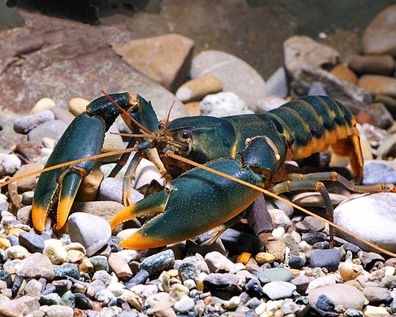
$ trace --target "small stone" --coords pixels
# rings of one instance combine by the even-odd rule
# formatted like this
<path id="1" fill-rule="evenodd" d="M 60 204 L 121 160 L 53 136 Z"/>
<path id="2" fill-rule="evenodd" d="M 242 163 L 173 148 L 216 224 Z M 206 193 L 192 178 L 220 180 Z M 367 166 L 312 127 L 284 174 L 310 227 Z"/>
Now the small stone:
<path id="1" fill-rule="evenodd" d="M 70 291 L 72 287 L 73 283 L 69 280 L 63 279 L 60 280 L 58 280 L 52 281 L 51 286 L 53 286 L 55 289 L 54 293 L 55 292 L 61 296 L 62 295 L 68 291 Z M 53 288 L 48 289 L 48 283 L 46 289 L 45 293 L 46 293 Z"/>
<path id="2" fill-rule="evenodd" d="M 294 284 L 282 281 L 274 281 L 268 283 L 264 285 L 263 290 L 264 292 L 270 299 L 275 300 L 284 298 L 291 297 L 293 292 L 296 290 L 296 286 Z"/>
<path id="3" fill-rule="evenodd" d="M 297 291 L 301 294 L 305 294 L 306 291 L 310 282 L 310 279 L 305 275 L 301 275 L 299 276 L 298 276 L 292 280 L 290 282 L 297 286 L 296 287 Z"/>
<path id="4" fill-rule="evenodd" d="M 43 286 L 38 280 L 32 279 L 28 282 L 27 283 L 25 289 L 24 288 L 25 295 L 30 296 L 37 298 L 40 298 L 42 293 L 43 287 Z"/>
<path id="5" fill-rule="evenodd" d="M 172 317 L 176 316 L 172 308 L 174 304 L 174 300 L 171 298 L 169 294 L 164 292 L 161 292 L 147 297 L 145 301 L 144 306 L 147 307 L 146 312 L 149 315 L 161 316 Z"/>
<path id="6" fill-rule="evenodd" d="M 378 307 L 369 305 L 365 307 L 365 308 L 363 311 L 365 317 L 386 317 L 390 316 L 390 315 L 386 309 L 385 307 Z"/>
<path id="7" fill-rule="evenodd" d="M 359 87 L 366 89 L 373 94 L 382 94 L 392 96 L 396 96 L 396 79 L 391 77 L 384 76 L 378 75 L 364 75 L 360 77 L 358 83 Z"/>
<path id="8" fill-rule="evenodd" d="M 311 304 L 315 304 L 317 301 L 320 295 L 324 294 L 333 301 L 335 306 L 342 305 L 346 309 L 352 308 L 361 310 L 366 300 L 365 296 L 359 290 L 352 286 L 345 284 L 334 284 L 317 288 L 310 290 L 308 298 Z"/>
<path id="9" fill-rule="evenodd" d="M 20 159 L 14 154 L 4 155 L 0 154 L 0 176 L 13 175 L 16 171 L 20 169 L 22 163 Z"/>
<path id="10" fill-rule="evenodd" d="M 71 243 L 70 243 L 65 246 L 65 250 L 67 251 L 74 250 L 79 251 L 85 255 L 86 255 L 86 251 L 85 247 L 81 244 L 77 242 L 73 242 Z"/>
<path id="11" fill-rule="evenodd" d="M 0 238 L 0 248 L 4 250 L 5 250 L 11 247 L 11 245 L 10 241 L 6 238 L 2 238 L 4 237 Z"/>
<path id="12" fill-rule="evenodd" d="M 354 264 L 352 261 L 348 260 L 347 261 L 340 263 L 338 268 L 341 276 L 344 281 L 352 280 L 359 276 L 363 271 L 363 267 L 360 265 Z"/>
<path id="13" fill-rule="evenodd" d="M 114 201 L 91 201 L 87 202 L 75 202 L 72 207 L 73 216 L 76 213 L 84 213 L 90 215 L 99 216 L 100 218 L 104 218 L 104 220 L 109 221 L 121 210 L 125 207 L 122 204 Z"/>
<path id="14" fill-rule="evenodd" d="M 273 224 L 277 227 L 281 226 L 285 228 L 286 229 L 290 227 L 291 225 L 291 221 L 290 219 L 283 210 L 277 209 L 272 209 L 268 211 L 271 217 Z"/>
<path id="15" fill-rule="evenodd" d="M 282 281 L 289 282 L 293 277 L 293 275 L 290 270 L 289 270 L 285 268 L 269 268 L 271 269 L 266 269 L 258 271 L 252 272 L 262 283 L 265 283 L 269 281 Z"/>
<path id="16" fill-rule="evenodd" d="M 200 265 L 196 262 L 188 262 L 186 263 L 182 263 L 179 268 L 178 271 L 179 274 L 182 280 L 182 281 L 191 280 L 196 281 L 198 278 L 201 272 Z"/>
<path id="17" fill-rule="evenodd" d="M 95 169 L 95 170 L 85 177 L 83 179 L 79 188 L 76 199 L 79 201 L 91 201 L 95 199 L 97 195 L 99 188 L 100 185 L 104 177 L 104 176 L 103 172 L 98 169 Z"/>
<path id="18" fill-rule="evenodd" d="M 334 310 L 335 306 L 334 302 L 328 297 L 324 294 L 323 294 L 319 296 L 316 303 L 316 307 L 317 307 L 322 310 L 326 311 L 330 311 Z"/>
<path id="19" fill-rule="evenodd" d="M 174 254 L 172 250 L 167 250 L 155 254 L 151 256 L 150 256 L 143 260 L 140 266 L 140 268 L 149 272 L 150 276 L 157 274 L 170 269 L 172 268 L 175 262 L 175 259 Z"/>
<path id="20" fill-rule="evenodd" d="M 22 194 L 22 198 L 21 201 L 23 205 L 32 205 L 34 194 L 34 192 L 32 191 L 27 191 Z"/>
<path id="21" fill-rule="evenodd" d="M 54 279 L 64 279 L 68 277 L 71 277 L 78 280 L 80 277 L 80 273 L 77 265 L 76 264 L 68 263 L 63 263 L 62 265 L 56 266 L 54 268 Z"/>
<path id="22" fill-rule="evenodd" d="M 264 293 L 259 281 L 255 278 L 251 278 L 246 284 L 245 287 L 246 292 L 252 297 L 256 297 L 260 298 L 264 296 Z"/>
<path id="23" fill-rule="evenodd" d="M 31 111 L 32 114 L 36 114 L 41 112 L 45 110 L 48 110 L 52 108 L 56 105 L 53 99 L 47 98 L 43 98 L 39 100 L 38 100 L 34 106 L 33 107 Z"/>
<path id="24" fill-rule="evenodd" d="M 331 71 L 331 73 L 341 80 L 347 81 L 353 84 L 356 84 L 358 79 L 355 73 L 350 69 L 346 66 L 342 64 L 337 64 Z"/>
<path id="25" fill-rule="evenodd" d="M 238 285 L 238 281 L 239 281 L 238 277 L 233 274 L 227 273 L 222 274 L 220 273 L 213 273 L 204 277 L 203 282 L 203 288 L 204 292 L 209 291 L 213 294 L 211 295 L 227 300 L 234 296 L 238 296 L 240 294 L 241 290 Z"/>
<path id="26" fill-rule="evenodd" d="M 5 271 L 0 271 L 0 281 L 2 281 L 6 283 L 6 287 L 11 288 L 12 286 L 13 280 L 12 282 L 11 274 Z"/>
<path id="27" fill-rule="evenodd" d="M 60 305 L 61 301 L 61 299 L 59 295 L 55 293 L 50 294 L 44 295 L 41 296 L 39 301 L 41 305 Z"/>
<path id="28" fill-rule="evenodd" d="M 392 297 L 390 291 L 387 289 L 383 287 L 373 286 L 368 286 L 364 287 L 363 292 L 364 295 L 370 303 L 377 303 L 375 304 L 382 303 L 388 303 L 392 301 Z"/>
<path id="29" fill-rule="evenodd" d="M 391 75 L 393 71 L 395 66 L 395 62 L 391 55 L 365 55 L 361 56 L 357 55 L 354 55 L 349 62 L 348 66 L 359 75 L 366 74 Z"/>
<path id="30" fill-rule="evenodd" d="M 107 244 L 110 239 L 111 235 L 111 229 L 109 223 L 105 220 L 98 216 L 78 212 L 71 215 L 68 219 L 68 225 L 69 233 L 71 241 L 81 243 L 85 247 L 87 252 L 87 256 L 90 256 L 94 254 Z"/>
<path id="31" fill-rule="evenodd" d="M 109 201 L 113 201 L 117 202 L 121 204 L 123 203 L 123 181 L 117 178 L 107 177 L 101 183 L 99 189 L 98 196 L 98 200 Z M 130 190 L 130 196 L 131 202 L 136 202 L 144 198 L 144 195 L 132 188 Z"/>
<path id="32" fill-rule="evenodd" d="M 314 250 L 311 255 L 310 259 L 310 263 L 311 267 L 324 267 L 328 269 L 328 271 L 336 271 L 340 262 L 341 256 L 341 255 L 339 251 L 335 249 L 331 249 L 329 250 Z"/>
<path id="33" fill-rule="evenodd" d="M 355 309 L 347 309 L 344 314 L 345 317 L 364 317 L 364 315 L 362 311 Z"/>
<path id="34" fill-rule="evenodd" d="M 306 258 L 307 257 L 303 256 L 290 255 L 288 259 L 288 263 L 291 268 L 297 269 L 301 269 L 305 266 L 306 262 Z"/>
<path id="35" fill-rule="evenodd" d="M 194 102 L 190 102 L 185 104 L 184 106 L 189 116 L 197 116 L 201 115 L 200 104 L 199 100 Z"/>
<path id="36" fill-rule="evenodd" d="M 45 247 L 43 251 L 43 254 L 47 256 L 53 264 L 61 264 L 65 262 L 67 256 L 67 252 L 64 248 L 61 241 L 55 239 L 45 240 Z"/>
<path id="37" fill-rule="evenodd" d="M 174 306 L 175 311 L 181 313 L 187 313 L 194 308 L 195 303 L 193 299 L 187 296 L 184 296 L 184 297 L 175 303 Z"/>
<path id="38" fill-rule="evenodd" d="M 61 298 L 61 304 L 65 306 L 70 306 L 68 307 L 74 308 L 75 306 L 75 295 L 70 291 L 68 291 L 64 293 Z"/>
<path id="39" fill-rule="evenodd" d="M 93 266 L 95 272 L 96 271 L 102 270 L 109 271 L 109 266 L 107 258 L 104 256 L 94 256 L 90 258 L 89 259 Z"/>
<path id="40" fill-rule="evenodd" d="M 56 119 L 52 111 L 48 110 L 45 110 L 38 113 L 31 115 L 25 116 L 16 120 L 15 119 L 14 125 L 13 127 L 15 132 L 22 134 L 27 134 L 34 129 L 40 125 L 48 121 Z"/>
<path id="41" fill-rule="evenodd" d="M 327 237 L 325 233 L 321 232 L 307 232 L 309 233 L 304 233 L 302 236 L 302 240 L 303 240 L 310 244 L 310 245 L 314 245 L 314 244 L 319 242 L 323 242 L 327 240 Z"/>
<path id="42" fill-rule="evenodd" d="M 41 236 L 34 233 L 33 232 L 29 233 L 25 232 L 21 232 L 19 236 L 18 235 L 19 243 L 20 245 L 26 248 L 29 252 L 33 253 L 37 252 L 42 253 L 45 247 L 44 240 Z"/>
<path id="43" fill-rule="evenodd" d="M 26 248 L 22 246 L 16 245 L 9 247 L 6 251 L 7 253 L 7 257 L 12 260 L 15 259 L 23 259 L 27 258 L 30 254 Z"/>
<path id="44" fill-rule="evenodd" d="M 65 108 L 64 107 L 56 106 L 51 109 L 51 110 L 54 114 L 56 119 L 62 121 L 66 124 L 69 125 L 75 118 L 75 116 Z"/>
<path id="45" fill-rule="evenodd" d="M 33 190 L 36 185 L 36 181 L 38 177 L 38 175 L 34 175 L 20 180 L 16 182 L 17 188 L 19 193 L 25 192 L 31 190 Z M 39 162 L 34 162 L 36 163 L 33 163 L 22 165 L 20 169 L 16 172 L 14 176 L 19 176 L 23 175 L 40 170 L 45 167 L 44 166 L 43 164 Z"/>
<path id="46" fill-rule="evenodd" d="M 249 114 L 254 113 L 248 109 L 246 103 L 238 96 L 232 92 L 222 92 L 216 94 L 208 95 L 203 99 L 201 100 L 200 105 L 201 113 L 204 115 L 219 117 L 244 114 Z"/>
<path id="47" fill-rule="evenodd" d="M 227 272 L 234 273 L 238 271 L 239 270 L 235 263 L 231 261 L 226 257 L 220 253 L 216 251 L 214 251 L 209 253 L 205 255 L 205 260 L 211 272 Z"/>
<path id="48" fill-rule="evenodd" d="M 72 308 L 70 307 L 59 305 L 53 305 L 49 306 L 45 305 L 40 307 L 40 311 L 44 312 L 46 317 L 73 317 L 74 313 Z"/>
<path id="49" fill-rule="evenodd" d="M 44 278 L 48 280 L 52 280 L 54 276 L 54 270 L 52 265 L 49 259 L 45 255 L 38 253 L 34 253 L 24 260 L 19 271 L 19 273 L 23 275 L 27 278 Z"/>
<path id="50" fill-rule="evenodd" d="M 83 261 L 84 257 L 84 253 L 80 252 L 82 251 L 74 250 L 69 250 L 68 252 L 67 250 L 66 262 L 75 263 L 80 263 Z"/>
<path id="51" fill-rule="evenodd" d="M 176 97 L 180 99 L 183 103 L 187 103 L 193 101 L 198 101 L 207 95 L 217 93 L 223 91 L 223 85 L 221 81 L 215 77 L 211 76 L 203 76 L 192 80 L 188 81 L 178 88 L 176 92 Z"/>
<path id="52" fill-rule="evenodd" d="M 145 284 L 150 275 L 146 270 L 141 270 L 139 271 L 124 285 L 128 288 L 130 288 L 136 285 Z"/>
<path id="53" fill-rule="evenodd" d="M 92 305 L 89 299 L 83 294 L 79 293 L 75 293 L 75 307 L 83 310 L 92 309 Z"/>
<path id="54" fill-rule="evenodd" d="M 67 127 L 67 126 L 63 121 L 57 120 L 51 120 L 39 125 L 28 133 L 28 141 L 37 144 L 41 145 L 42 143 L 42 139 L 45 137 L 49 137 L 55 140 L 59 140 L 59 139 L 63 134 Z"/>
<path id="55" fill-rule="evenodd" d="M 69 110 L 73 115 L 77 116 L 86 111 L 86 108 L 89 103 L 90 103 L 87 99 L 79 97 L 76 97 L 69 100 Z"/>
<path id="56" fill-rule="evenodd" d="M 111 268 L 117 276 L 118 278 L 123 279 L 127 279 L 131 277 L 132 276 L 132 272 L 125 259 L 116 253 L 113 253 L 109 256 L 108 261 Z"/>
<path id="57" fill-rule="evenodd" d="M 275 261 L 279 262 L 283 262 L 285 256 L 286 248 L 286 244 L 284 241 L 280 240 L 271 240 L 267 242 L 266 246 L 266 250 L 273 255 L 274 255 L 275 259 Z"/>
<path id="58" fill-rule="evenodd" d="M 296 229 L 302 232 L 319 232 L 324 230 L 325 226 L 325 224 L 320 220 L 312 216 L 307 216 L 301 221 L 296 224 Z"/>
<path id="59" fill-rule="evenodd" d="M 257 254 L 256 253 L 255 259 L 258 264 L 271 263 L 275 261 L 275 256 L 273 254 L 265 252 L 261 252 Z"/>

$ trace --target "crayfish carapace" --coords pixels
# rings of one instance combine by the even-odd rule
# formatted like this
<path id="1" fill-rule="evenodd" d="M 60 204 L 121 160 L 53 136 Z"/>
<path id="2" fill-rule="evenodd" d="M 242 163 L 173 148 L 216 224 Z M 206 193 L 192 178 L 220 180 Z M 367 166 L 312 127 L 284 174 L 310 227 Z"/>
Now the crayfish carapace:
<path id="1" fill-rule="evenodd" d="M 111 221 L 112 227 L 137 216 L 154 217 L 148 221 L 134 234 L 121 242 L 122 247 L 134 249 L 153 248 L 188 239 L 225 223 L 232 223 L 234 218 L 254 201 L 261 191 L 268 189 L 277 194 L 297 190 L 319 190 L 326 205 L 327 212 L 331 213 L 332 207 L 328 193 L 321 181 L 326 180 L 339 181 L 353 191 L 372 192 L 385 190 L 394 191 L 394 185 L 359 186 L 333 172 L 303 175 L 285 173 L 285 160 L 301 159 L 331 147 L 334 153 L 348 157 L 355 180 L 359 183 L 363 172 L 363 162 L 358 131 L 354 117 L 343 105 L 325 96 L 308 96 L 297 99 L 267 113 L 235 116 L 219 118 L 205 116 L 181 118 L 160 123 L 150 103 L 137 94 L 119 93 L 101 97 L 91 102 L 84 113 L 75 118 L 57 144 L 46 165 L 49 170 L 41 175 L 34 194 L 32 215 L 34 228 L 44 232 L 48 212 L 59 194 L 56 229 L 63 228 L 83 177 L 90 173 L 96 163 L 91 157 L 101 152 L 105 133 L 120 114 L 133 133 L 129 146 L 137 151 L 128 170 L 131 175 L 142 157 L 151 160 L 167 178 L 174 177 L 163 190 L 152 194 L 120 211 Z M 52 169 L 51 166 L 85 157 L 78 164 Z M 124 153 L 111 175 L 115 175 L 127 160 L 129 154 Z M 199 166 L 192 169 L 190 163 Z"/>

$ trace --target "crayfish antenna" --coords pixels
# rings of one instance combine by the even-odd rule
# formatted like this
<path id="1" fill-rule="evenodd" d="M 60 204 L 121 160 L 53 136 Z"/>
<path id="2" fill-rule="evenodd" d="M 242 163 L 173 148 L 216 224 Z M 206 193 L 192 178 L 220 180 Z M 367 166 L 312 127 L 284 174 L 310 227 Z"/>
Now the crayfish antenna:
<path id="1" fill-rule="evenodd" d="M 169 109 L 167 116 L 166 122 L 165 123 L 164 134 L 166 137 L 166 133 L 167 135 L 169 125 L 170 117 L 171 112 L 175 104 L 175 100 L 174 99 Z"/>

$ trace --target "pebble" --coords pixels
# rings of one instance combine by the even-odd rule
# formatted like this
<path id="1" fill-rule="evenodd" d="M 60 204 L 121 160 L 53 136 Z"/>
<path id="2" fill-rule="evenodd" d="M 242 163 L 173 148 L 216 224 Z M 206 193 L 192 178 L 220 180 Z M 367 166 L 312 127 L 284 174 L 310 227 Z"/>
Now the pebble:
<path id="1" fill-rule="evenodd" d="M 316 304 L 320 295 L 325 294 L 329 299 L 333 301 L 335 306 L 340 305 L 344 307 L 344 309 L 349 309 L 349 308 L 361 310 L 365 303 L 366 299 L 362 292 L 352 286 L 345 284 L 335 284 L 312 289 L 309 293 L 308 298 L 311 304 Z"/>
<path id="2" fill-rule="evenodd" d="M 19 236 L 18 235 L 19 243 L 20 245 L 26 248 L 29 252 L 33 253 L 37 252 L 41 253 L 43 252 L 45 247 L 44 240 L 41 236 L 36 234 L 32 232 L 29 233 L 25 232 L 21 232 Z"/>
<path id="3" fill-rule="evenodd" d="M 72 214 L 68 219 L 68 227 L 71 241 L 81 243 L 85 247 L 88 257 L 94 254 L 98 251 L 105 246 L 110 239 L 111 235 L 111 229 L 109 223 L 101 217 L 84 213 L 78 212 Z"/>
<path id="4" fill-rule="evenodd" d="M 305 256 L 302 256 L 290 255 L 288 259 L 288 263 L 291 268 L 297 269 L 301 269 L 305 266 L 306 262 L 307 261 Z"/>
<path id="5" fill-rule="evenodd" d="M 155 275 L 172 268 L 175 262 L 175 256 L 172 250 L 167 250 L 155 254 L 148 257 L 144 259 L 141 263 L 140 268 L 147 271 L 150 275 L 151 276 Z"/>
<path id="6" fill-rule="evenodd" d="M 105 270 L 105 271 L 109 271 L 109 266 L 107 258 L 105 256 L 97 255 L 99 256 L 94 256 L 89 258 L 89 259 L 93 266 L 94 271 Z"/>
<path id="7" fill-rule="evenodd" d="M 291 297 L 293 292 L 296 290 L 296 286 L 293 284 L 288 282 L 280 281 L 273 281 L 268 283 L 263 286 L 263 291 L 269 298 L 273 300 Z"/>
<path id="8" fill-rule="evenodd" d="M 320 220 L 312 216 L 307 216 L 301 221 L 296 224 L 296 229 L 302 232 L 319 232 L 324 230 L 325 226 L 325 224 Z"/>
<path id="9" fill-rule="evenodd" d="M 13 154 L 6 155 L 0 154 L 0 176 L 13 175 L 17 170 L 21 168 L 21 164 L 22 164 L 21 160 L 19 159 L 17 155 Z"/>
<path id="10" fill-rule="evenodd" d="M 206 292 L 208 291 L 212 293 L 212 295 L 227 300 L 234 296 L 238 296 L 241 292 L 241 288 L 238 286 L 239 280 L 237 276 L 233 274 L 229 273 L 212 273 L 212 274 L 205 276 L 203 280 L 203 291 Z"/>
<path id="11" fill-rule="evenodd" d="M 242 60 L 230 54 L 221 51 L 209 50 L 198 54 L 193 58 L 191 67 L 190 74 L 193 79 L 203 76 L 213 76 L 217 78 L 223 83 L 225 92 L 233 92 L 246 102 L 249 109 L 255 112 L 257 100 L 267 97 L 265 82 L 255 69 Z"/>
<path id="12" fill-rule="evenodd" d="M 55 293 L 50 294 L 44 295 L 41 296 L 39 301 L 41 305 L 60 305 L 61 303 L 61 299 L 59 295 Z"/>
<path id="13" fill-rule="evenodd" d="M 366 185 L 370 185 L 384 183 L 384 184 L 389 183 L 396 183 L 396 171 L 390 166 L 384 163 L 380 162 L 372 161 L 368 161 L 370 162 L 365 163 L 364 167 L 362 184 Z"/>
<path id="14" fill-rule="evenodd" d="M 364 315 L 362 311 L 355 309 L 347 309 L 344 314 L 345 317 L 364 317 Z"/>
<path id="15" fill-rule="evenodd" d="M 205 255 L 205 260 L 211 272 L 225 272 L 236 273 L 239 269 L 239 268 L 236 264 L 231 261 L 226 257 L 220 253 L 216 251 L 214 251 L 209 253 Z"/>
<path id="16" fill-rule="evenodd" d="M 258 271 L 253 272 L 254 275 L 263 283 L 265 283 L 269 281 L 280 281 L 289 282 L 293 277 L 293 275 L 290 270 L 289 270 L 285 268 L 269 268 L 271 269 L 266 269 Z"/>
<path id="17" fill-rule="evenodd" d="M 51 110 L 54 114 L 56 119 L 62 121 L 66 124 L 68 125 L 73 121 L 75 117 L 73 114 L 63 107 L 57 106 L 56 106 L 51 109 Z"/>
<path id="18" fill-rule="evenodd" d="M 112 253 L 108 258 L 108 262 L 111 268 L 118 278 L 123 279 L 127 279 L 131 277 L 132 277 L 132 272 L 125 259 L 116 253 Z"/>
<path id="19" fill-rule="evenodd" d="M 330 249 L 328 250 L 315 250 L 311 253 L 310 262 L 310 266 L 313 267 L 323 267 L 327 268 L 328 271 L 332 272 L 337 270 L 341 259 L 341 255 L 339 251 L 336 249 Z"/>
<path id="20" fill-rule="evenodd" d="M 48 110 L 52 108 L 56 105 L 53 99 L 45 97 L 46 98 L 42 98 L 36 102 L 31 111 L 32 114 L 36 114 L 41 112 L 45 110 Z"/>
<path id="21" fill-rule="evenodd" d="M 396 201 L 396 194 L 392 193 L 378 193 L 366 196 L 350 200 L 338 206 L 334 211 L 334 222 L 363 238 L 377 245 L 385 248 L 391 251 L 396 251 L 396 237 L 394 229 L 394 225 L 396 222 L 396 216 L 392 211 Z M 359 246 L 361 244 L 353 239 L 348 238 L 349 241 Z M 340 234 L 341 238 L 344 235 Z"/>
<path id="22" fill-rule="evenodd" d="M 325 233 L 321 232 L 307 232 L 309 233 L 304 233 L 302 236 L 302 240 L 303 240 L 310 244 L 310 245 L 314 245 L 315 243 L 322 242 L 326 241 L 327 237 L 327 236 Z"/>
<path id="23" fill-rule="evenodd" d="M 213 76 L 203 76 L 191 80 L 187 82 L 180 86 L 176 92 L 176 97 L 180 99 L 184 103 L 186 103 L 194 101 L 198 101 L 205 97 L 206 95 L 213 94 L 223 91 L 223 85 L 221 81 L 217 78 Z"/>
<path id="24" fill-rule="evenodd" d="M 286 72 L 284 67 L 280 67 L 274 72 L 266 82 L 267 95 L 270 96 L 276 96 L 282 98 L 286 98 L 288 95 L 288 85 Z"/>
<path id="25" fill-rule="evenodd" d="M 340 263 L 338 268 L 341 276 L 344 281 L 352 280 L 359 276 L 363 271 L 363 267 L 360 265 L 354 264 L 351 260 L 347 260 L 347 261 Z"/>
<path id="26" fill-rule="evenodd" d="M 45 240 L 45 246 L 43 252 L 43 254 L 47 256 L 53 264 L 61 264 L 65 262 L 67 256 L 67 252 L 64 248 L 61 241 L 55 239 Z"/>
<path id="27" fill-rule="evenodd" d="M 103 172 L 98 169 L 94 169 L 90 174 L 83 178 L 83 179 L 80 185 L 76 198 L 76 200 L 84 202 L 85 201 L 90 201 L 95 200 L 96 197 L 99 189 L 99 187 L 104 177 L 104 176 Z"/>
<path id="28" fill-rule="evenodd" d="M 271 263 L 275 261 L 275 256 L 273 254 L 265 252 L 261 252 L 257 254 L 256 253 L 255 259 L 258 264 Z"/>
<path id="29" fill-rule="evenodd" d="M 68 104 L 69 106 L 69 110 L 73 115 L 77 116 L 86 111 L 86 108 L 90 101 L 84 98 L 79 97 L 75 97 L 75 98 L 70 99 Z"/>
<path id="30" fill-rule="evenodd" d="M 305 294 L 306 291 L 309 285 L 310 281 L 309 277 L 308 277 L 305 275 L 299 275 L 291 280 L 290 282 L 296 286 L 296 290 L 301 294 Z"/>
<path id="31" fill-rule="evenodd" d="M 84 253 L 80 252 L 82 251 L 74 250 L 69 250 L 68 252 L 67 250 L 66 262 L 75 263 L 80 263 L 83 261 L 84 257 Z"/>
<path id="32" fill-rule="evenodd" d="M 375 16 L 365 29 L 362 38 L 362 47 L 365 54 L 387 54 L 396 55 L 396 37 L 393 32 L 396 26 L 396 5 L 392 5 L 387 7 Z"/>
<path id="33" fill-rule="evenodd" d="M 68 277 L 70 277 L 78 280 L 80 277 L 80 272 L 78 267 L 76 264 L 68 263 L 64 263 L 62 264 L 54 267 L 54 279 L 65 279 Z"/>
<path id="34" fill-rule="evenodd" d="M 13 127 L 15 132 L 22 134 L 27 134 L 34 129 L 40 125 L 48 121 L 56 119 L 52 111 L 48 110 L 43 110 L 41 112 L 23 117 L 15 120 L 14 122 L 14 126 Z"/>
<path id="35" fill-rule="evenodd" d="M 373 286 L 368 286 L 364 287 L 363 292 L 364 295 L 370 303 L 377 303 L 375 304 L 382 303 L 388 303 L 392 301 L 392 297 L 390 291 L 387 289 L 383 287 Z"/>
<path id="36" fill-rule="evenodd" d="M 44 315 L 47 317 L 73 317 L 74 313 L 72 308 L 70 307 L 65 306 L 61 305 L 53 305 L 49 306 L 45 305 L 40 307 L 40 311 L 41 311 L 46 314 Z"/>
<path id="37" fill-rule="evenodd" d="M 176 302 L 175 301 L 174 307 L 175 311 L 181 313 L 187 313 L 194 308 L 195 303 L 193 299 L 187 296 L 184 296 L 183 298 Z"/>
<path id="38" fill-rule="evenodd" d="M 324 294 L 321 294 L 318 298 L 315 306 L 322 310 L 326 311 L 330 311 L 334 310 L 335 306 L 334 302 L 328 297 Z"/>
<path id="39" fill-rule="evenodd" d="M 26 248 L 22 246 L 16 245 L 10 247 L 6 250 L 7 254 L 7 257 L 12 260 L 14 259 L 18 259 L 21 260 L 27 258 L 30 254 Z"/>
<path id="40" fill-rule="evenodd" d="M 365 308 L 363 311 L 365 317 L 386 317 L 390 316 L 390 315 L 386 309 L 385 307 L 378 307 L 369 305 L 365 307 Z"/>
<path id="41" fill-rule="evenodd" d="M 346 66 L 342 64 L 337 64 L 333 69 L 332 67 L 331 73 L 337 77 L 338 78 L 345 81 L 352 83 L 352 84 L 356 84 L 358 80 L 357 76 L 351 69 Z"/>
<path id="42" fill-rule="evenodd" d="M 222 117 L 227 116 L 254 113 L 250 110 L 249 110 L 245 102 L 238 96 L 232 92 L 222 92 L 216 94 L 208 95 L 201 100 L 200 104 L 201 114 L 205 115 L 217 117 Z"/>
<path id="43" fill-rule="evenodd" d="M 396 97 L 396 80 L 395 78 L 379 75 L 364 75 L 360 77 L 358 83 L 359 87 L 366 89 L 373 94 L 382 94 Z"/>
<path id="44" fill-rule="evenodd" d="M 284 241 L 278 240 L 271 240 L 267 242 L 266 246 L 266 250 L 275 257 L 275 261 L 278 262 L 283 262 L 285 257 L 286 248 L 286 244 Z"/>
<path id="45" fill-rule="evenodd" d="M 121 204 L 123 203 L 123 182 L 121 179 L 108 177 L 101 182 L 99 189 L 98 196 L 98 200 L 105 201 L 113 201 L 117 202 Z M 144 197 L 140 192 L 132 188 L 130 190 L 130 196 L 131 202 L 136 202 L 140 200 Z"/>
<path id="46" fill-rule="evenodd" d="M 41 145 L 42 144 L 42 140 L 44 137 L 48 137 L 57 140 L 61 137 L 65 130 L 66 130 L 67 126 L 63 121 L 57 120 L 49 120 L 33 129 L 28 133 L 28 141 L 37 144 Z"/>
<path id="47" fill-rule="evenodd" d="M 39 253 L 34 253 L 25 259 L 22 263 L 19 273 L 23 275 L 27 278 L 44 278 L 48 280 L 52 280 L 54 276 L 54 270 L 52 264 L 48 258 L 44 255 Z"/>
<path id="48" fill-rule="evenodd" d="M 354 55 L 349 62 L 348 66 L 356 73 L 360 75 L 366 74 L 391 75 L 393 71 L 395 66 L 395 62 L 391 55 Z"/>

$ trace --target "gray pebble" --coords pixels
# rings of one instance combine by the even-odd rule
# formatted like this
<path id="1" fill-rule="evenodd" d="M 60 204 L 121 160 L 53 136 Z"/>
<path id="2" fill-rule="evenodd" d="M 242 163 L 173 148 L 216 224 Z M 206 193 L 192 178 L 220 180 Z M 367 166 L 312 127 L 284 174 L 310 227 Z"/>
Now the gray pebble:
<path id="1" fill-rule="evenodd" d="M 68 291 L 64 293 L 61 298 L 61 304 L 65 306 L 67 306 L 73 308 L 75 307 L 75 295 L 70 291 Z"/>
<path id="2" fill-rule="evenodd" d="M 54 140 L 58 140 L 64 132 L 66 130 L 67 126 L 63 121 L 57 120 L 50 120 L 40 125 L 34 129 L 29 132 L 28 137 L 28 141 L 37 144 L 41 145 L 42 144 L 42 140 L 44 137 L 48 137 L 54 139 Z"/>
<path id="3" fill-rule="evenodd" d="M 100 185 L 98 195 L 98 200 L 103 201 L 114 201 L 118 202 L 122 204 L 123 202 L 123 182 L 121 179 L 108 177 L 103 179 L 102 183 Z M 144 195 L 132 188 L 130 190 L 130 197 L 132 202 L 136 202 L 144 198 Z"/>
<path id="4" fill-rule="evenodd" d="M 42 253 L 45 247 L 44 240 L 41 236 L 36 234 L 32 232 L 31 233 L 25 232 L 21 232 L 18 238 L 19 239 L 19 243 L 20 245 L 25 247 L 29 252 L 33 253 L 37 252 Z"/>
<path id="5" fill-rule="evenodd" d="M 62 263 L 64 264 L 58 266 L 54 266 L 54 279 L 65 279 L 69 277 L 76 279 L 80 279 L 80 273 L 79 268 L 76 264 L 68 263 Z"/>
<path id="6" fill-rule="evenodd" d="M 322 310 L 326 311 L 330 311 L 334 310 L 335 306 L 334 301 L 328 297 L 324 294 L 321 294 L 318 298 L 316 304 L 317 307 Z"/>
<path id="7" fill-rule="evenodd" d="M 254 275 L 263 283 L 265 283 L 269 281 L 283 281 L 287 282 L 291 280 L 293 278 L 293 274 L 288 269 L 284 268 L 269 268 L 271 269 L 266 269 L 258 271 L 253 272 Z"/>
<path id="8" fill-rule="evenodd" d="M 362 311 L 355 309 L 350 309 L 352 308 L 348 309 L 344 312 L 344 317 L 364 317 L 364 315 Z"/>
<path id="9" fill-rule="evenodd" d="M 50 293 L 52 294 L 43 295 L 41 296 L 39 301 L 41 305 L 50 305 L 48 306 L 55 305 L 60 305 L 61 301 L 61 299 L 59 295 L 55 293 Z"/>
<path id="10" fill-rule="evenodd" d="M 44 123 L 48 121 L 56 119 L 55 118 L 54 113 L 49 110 L 45 110 L 38 113 L 31 115 L 25 116 L 21 118 L 15 120 L 14 123 L 13 127 L 15 132 L 22 134 L 27 134 L 35 128 Z"/>
<path id="11" fill-rule="evenodd" d="M 175 262 L 175 258 L 174 254 L 172 250 L 165 250 L 167 251 L 160 252 L 148 257 L 142 261 L 141 265 L 140 267 L 148 272 L 149 272 L 150 276 L 161 273 L 163 271 L 164 271 L 168 270 L 172 268 Z"/>
<path id="12" fill-rule="evenodd" d="M 107 258 L 104 256 L 103 256 L 97 255 L 99 256 L 94 256 L 89 258 L 89 259 L 93 266 L 95 272 L 96 271 L 102 270 L 106 271 L 109 271 L 109 266 Z"/>
<path id="13" fill-rule="evenodd" d="M 307 232 L 309 233 L 304 233 L 302 236 L 302 240 L 303 240 L 312 245 L 313 245 L 318 242 L 326 241 L 327 237 L 327 236 L 325 233 L 321 232 Z"/>

